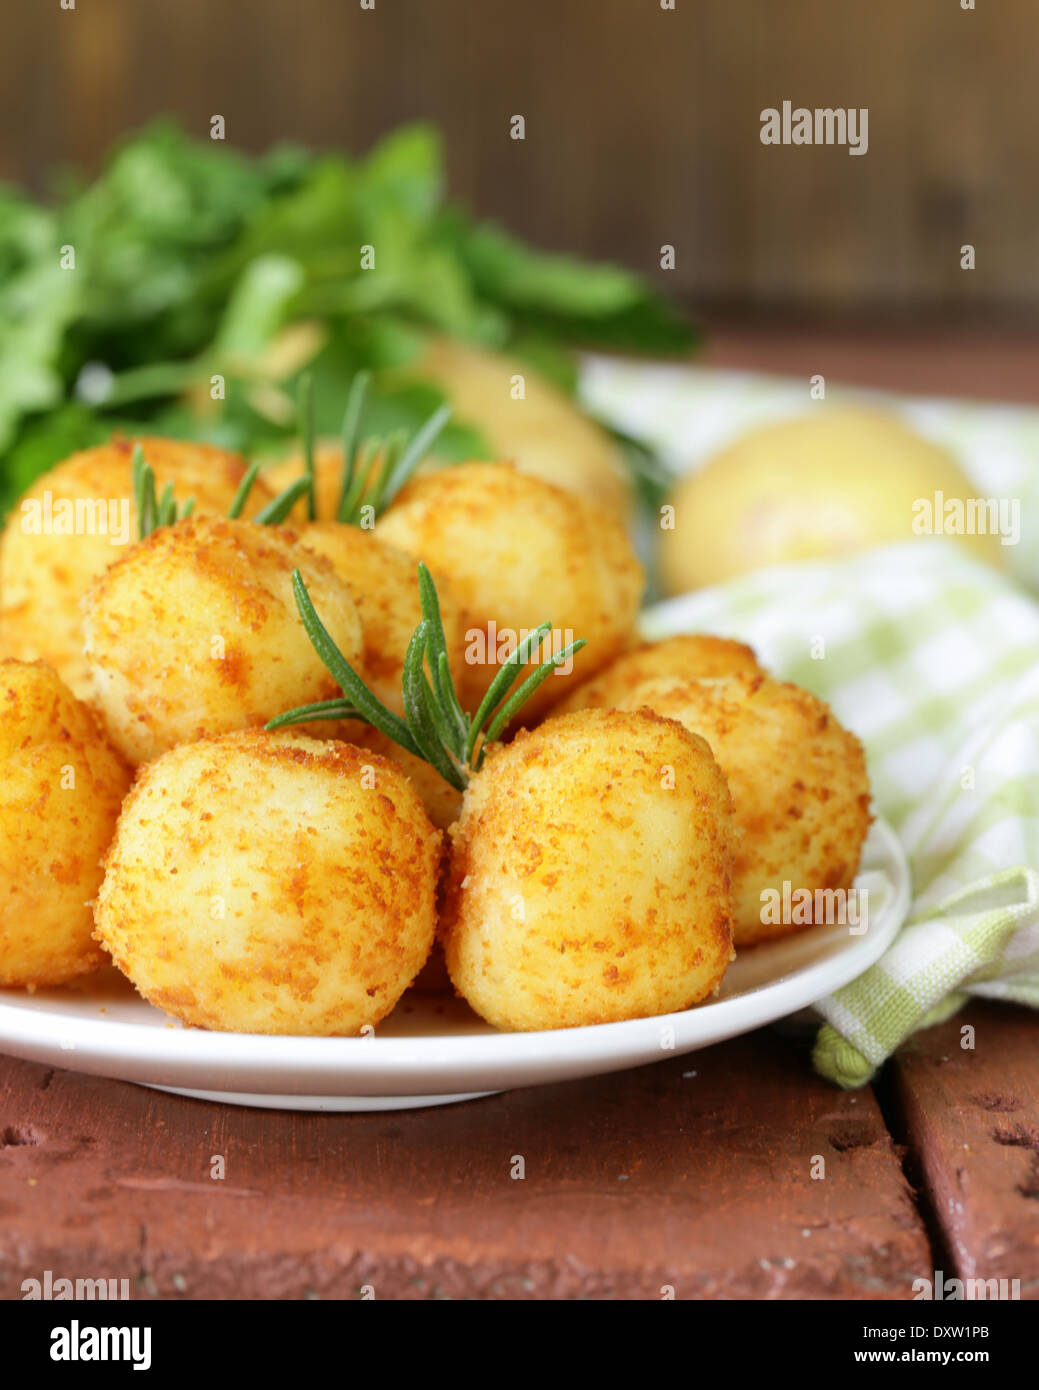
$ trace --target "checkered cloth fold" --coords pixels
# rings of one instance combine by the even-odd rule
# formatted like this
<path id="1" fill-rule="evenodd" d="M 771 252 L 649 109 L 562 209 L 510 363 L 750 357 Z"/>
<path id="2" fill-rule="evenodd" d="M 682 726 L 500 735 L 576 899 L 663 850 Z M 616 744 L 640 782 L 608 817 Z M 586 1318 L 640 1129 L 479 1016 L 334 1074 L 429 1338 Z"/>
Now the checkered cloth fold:
<path id="1" fill-rule="evenodd" d="M 775 567 L 659 605 L 644 616 L 643 629 L 654 639 L 682 631 L 711 631 L 749 641 L 770 670 L 819 694 L 866 745 L 875 806 L 899 833 L 911 866 L 914 893 L 907 924 L 877 964 L 816 1007 L 824 1020 L 813 1055 L 819 1071 L 846 1087 L 861 1085 L 909 1034 L 949 1016 L 972 995 L 1039 1006 L 1039 606 L 1010 580 L 979 563 L 948 540 L 918 540 L 844 560 Z"/>

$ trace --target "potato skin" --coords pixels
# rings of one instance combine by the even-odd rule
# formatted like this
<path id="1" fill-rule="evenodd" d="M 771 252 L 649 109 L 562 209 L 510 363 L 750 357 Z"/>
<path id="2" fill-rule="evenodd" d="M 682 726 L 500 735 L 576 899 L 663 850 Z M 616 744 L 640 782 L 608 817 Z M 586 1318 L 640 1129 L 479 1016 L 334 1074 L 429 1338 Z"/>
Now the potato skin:
<path id="1" fill-rule="evenodd" d="M 791 890 L 851 889 L 871 820 L 869 782 L 861 743 L 839 723 L 826 704 L 798 686 L 761 676 L 743 676 L 717 681 L 656 680 L 639 686 L 624 704 L 628 708 L 646 707 L 678 721 L 707 740 L 730 785 L 738 830 L 733 879 L 736 919 L 735 940 L 738 948 L 804 929 L 800 924 L 762 923 L 762 891 L 791 883 Z"/>
<path id="2" fill-rule="evenodd" d="M 724 447 L 694 471 L 678 479 L 670 501 L 674 509 L 674 526 L 658 533 L 658 571 L 665 595 L 672 595 L 723 582 L 763 566 L 823 558 L 843 558 L 867 548 L 911 540 L 915 501 L 942 493 L 946 501 L 971 497 L 974 490 L 955 458 L 943 447 L 922 437 L 895 415 L 871 407 L 814 404 L 807 413 L 759 424 Z M 1005 569 L 1007 550 L 993 533 L 952 537 L 981 560 Z"/>
<path id="3" fill-rule="evenodd" d="M 363 672 L 375 693 L 398 714 L 403 712 L 401 689 L 404 656 L 412 636 L 422 618 L 418 586 L 418 560 L 366 530 L 352 525 L 321 521 L 305 525 L 299 529 L 300 544 L 311 552 L 325 557 L 348 587 L 356 605 L 363 632 Z M 464 659 L 464 626 L 461 612 L 447 580 L 434 575 L 451 669 L 456 671 Z"/>
<path id="4" fill-rule="evenodd" d="M 114 833 L 122 801 L 131 783 L 131 772 L 103 737 L 90 711 L 75 699 L 50 666 L 7 660 L 0 662 L 0 987 L 57 986 L 98 967 L 106 957 L 92 939 L 92 903 L 103 877 L 102 861 Z"/>
<path id="5" fill-rule="evenodd" d="M 668 677 L 679 677 L 693 680 L 722 678 L 739 674 L 755 675 L 763 672 L 752 648 L 737 641 L 707 634 L 681 634 L 660 641 L 641 644 L 622 654 L 598 675 L 582 683 L 554 709 L 554 713 L 566 713 L 587 708 L 616 708 L 640 685 L 647 680 Z"/>
<path id="6" fill-rule="evenodd" d="M 299 548 L 295 532 L 246 521 L 195 517 L 156 531 L 103 574 L 84 598 L 84 638 L 96 704 L 113 743 L 133 765 L 148 761 L 177 744 L 262 723 L 294 706 L 338 696 L 338 688 L 314 651 L 299 618 L 292 590 L 292 571 L 298 567 L 324 623 L 350 664 L 361 663 L 362 630 L 350 591 L 324 558 Z"/>
<path id="7" fill-rule="evenodd" d="M 603 508 L 623 524 L 634 507 L 633 485 L 623 454 L 606 431 L 582 411 L 575 401 L 525 362 L 447 337 L 433 337 L 415 370 L 436 382 L 452 402 L 458 420 L 477 426 L 495 454 L 514 463 L 520 472 L 543 479 Z M 514 400 L 511 387 L 517 373 L 524 379 L 524 398 Z"/>
<path id="8" fill-rule="evenodd" d="M 137 519 L 132 490 L 131 457 L 138 442 L 156 473 L 158 490 L 172 480 L 179 503 L 195 497 L 197 515 L 225 515 L 247 467 L 241 457 L 214 446 L 148 436 L 112 439 L 108 444 L 78 452 L 39 477 L 15 507 L 7 523 L 0 546 L 0 624 L 7 653 L 24 660 L 44 659 L 54 667 L 78 698 L 90 698 L 91 684 L 85 659 L 79 602 L 92 583 L 137 540 Z M 116 545 L 106 534 L 30 534 L 23 530 L 23 504 L 41 502 L 48 491 L 53 501 L 127 500 L 129 520 L 129 542 Z M 246 513 L 250 514 L 271 498 L 265 485 L 258 479 Z"/>
<path id="9" fill-rule="evenodd" d="M 250 730 L 175 748 L 142 771 L 127 802 L 110 852 L 96 911 L 96 936 L 146 999 L 189 1024 L 224 1031 L 310 1035 L 350 1035 L 386 1016 L 426 961 L 433 943 L 440 835 L 430 824 L 412 787 L 395 766 L 371 752 L 291 733 Z"/>
<path id="10" fill-rule="evenodd" d="M 518 636 L 548 619 L 567 642 L 584 637 L 589 645 L 576 655 L 569 675 L 552 674 L 541 686 L 519 716 L 521 723 L 533 722 L 574 687 L 603 668 L 624 649 L 634 625 L 644 587 L 644 573 L 623 527 L 605 512 L 555 486 L 504 465 L 470 463 L 411 481 L 377 523 L 376 534 L 425 561 L 435 575 L 444 574 L 464 612 L 468 633 L 495 623 L 498 634 L 508 631 Z M 457 681 L 464 709 L 474 713 L 497 668 L 496 652 L 485 653 L 494 660 L 478 662 L 482 643 L 472 643 Z"/>
<path id="11" fill-rule="evenodd" d="M 508 1030 L 550 1029 L 595 1024 L 683 1010 L 715 991 L 733 955 L 730 888 L 731 804 L 727 785 L 706 744 L 676 723 L 649 713 L 591 710 L 549 719 L 535 731 L 520 731 L 509 745 L 493 748 L 465 794 L 460 821 L 449 830 L 450 852 L 440 930 L 451 980 L 474 1009 L 495 1026 Z"/>

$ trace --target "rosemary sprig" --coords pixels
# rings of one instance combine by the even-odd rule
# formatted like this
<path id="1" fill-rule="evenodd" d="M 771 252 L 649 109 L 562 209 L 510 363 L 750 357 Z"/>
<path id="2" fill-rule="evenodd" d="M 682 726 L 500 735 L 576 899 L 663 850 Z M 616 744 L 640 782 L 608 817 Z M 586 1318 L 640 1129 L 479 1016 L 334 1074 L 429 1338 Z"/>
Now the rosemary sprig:
<path id="1" fill-rule="evenodd" d="M 253 486 L 259 473 L 261 465 L 259 460 L 255 460 L 249 467 L 237 489 L 227 514 L 229 519 L 238 519 L 245 508 Z"/>
<path id="2" fill-rule="evenodd" d="M 387 507 L 414 472 L 450 418 L 451 408 L 446 404 L 436 410 L 409 441 L 403 432 L 386 439 L 362 435 L 361 422 L 371 374 L 363 371 L 354 377 L 348 394 L 341 431 L 343 466 L 337 514 L 340 523 L 359 525 L 368 506 L 376 517 Z M 264 525 L 283 522 L 301 496 L 306 496 L 309 520 L 317 518 L 312 376 L 308 373 L 300 381 L 298 412 L 304 460 L 303 473 L 251 519 Z M 241 481 L 228 514 L 233 520 L 242 514 L 259 471 L 259 464 L 255 461 Z"/>
<path id="3" fill-rule="evenodd" d="M 144 457 L 142 446 L 137 444 L 132 455 L 132 481 L 138 520 L 138 539 L 143 540 L 159 527 L 171 525 L 192 515 L 196 503 L 191 497 L 179 508 L 175 499 L 173 481 L 168 482 L 157 498 L 155 473 Z M 308 490 L 308 479 L 304 476 L 295 480 L 257 512 L 250 520 L 259 524 L 276 525 L 285 520 L 298 500 Z M 229 519 L 240 519 L 260 470 L 260 463 L 256 460 L 248 469 L 238 487 L 227 514 Z"/>
<path id="4" fill-rule="evenodd" d="M 364 507 L 370 507 L 375 518 L 382 513 L 410 478 L 451 417 L 452 410 L 449 404 L 441 405 L 409 440 L 402 431 L 386 439 L 362 435 L 360 425 L 371 377 L 370 373 L 362 371 L 355 376 L 348 395 L 341 432 L 343 466 L 337 520 L 345 524 L 361 524 Z"/>
<path id="5" fill-rule="evenodd" d="M 488 744 L 498 739 L 519 708 L 554 670 L 587 644 L 580 638 L 540 664 L 515 690 L 515 682 L 552 627 L 545 621 L 525 638 L 497 672 L 473 719 L 461 709 L 452 677 L 436 589 L 427 567 L 419 562 L 418 577 L 422 618 L 410 641 L 403 665 L 402 694 L 405 718 L 400 717 L 375 696 L 343 656 L 317 614 L 299 570 L 293 572 L 293 589 L 300 618 L 318 655 L 339 686 L 345 698 L 298 707 L 268 721 L 267 730 L 323 719 L 356 718 L 375 726 L 401 747 L 432 765 L 447 782 L 463 792 L 473 774 L 480 770 Z"/>
<path id="6" fill-rule="evenodd" d="M 194 509 L 194 499 L 190 498 L 179 508 L 174 496 L 173 482 L 168 482 L 157 499 L 155 472 L 145 460 L 142 446 L 138 443 L 134 448 L 131 461 L 132 481 L 138 524 L 138 540 L 144 540 L 159 527 L 170 525 L 191 515 Z"/>

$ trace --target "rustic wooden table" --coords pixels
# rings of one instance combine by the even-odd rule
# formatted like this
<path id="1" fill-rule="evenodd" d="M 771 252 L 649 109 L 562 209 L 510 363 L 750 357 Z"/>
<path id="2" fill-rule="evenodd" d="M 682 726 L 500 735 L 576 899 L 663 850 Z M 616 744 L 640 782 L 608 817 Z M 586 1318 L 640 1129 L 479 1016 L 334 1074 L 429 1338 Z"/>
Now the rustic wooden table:
<path id="1" fill-rule="evenodd" d="M 1039 1015 L 980 1003 L 909 1042 L 871 1088 L 843 1093 L 813 1075 L 804 1041 L 772 1029 L 634 1072 L 498 1096 L 444 1109 L 367 1115 L 290 1114 L 215 1105 L 0 1057 L 0 1297 L 20 1298 L 22 1280 L 42 1276 L 131 1278 L 136 1298 L 355 1298 L 365 1284 L 380 1298 L 660 1298 L 668 1285 L 677 1297 L 909 1299 L 915 1280 L 934 1276 L 1019 1280 L 1022 1299 L 1039 1295 Z M 1036 355 L 996 338 L 937 347 L 924 336 L 909 343 L 732 331 L 715 337 L 716 362 L 825 372 L 834 379 L 1030 400 L 1037 390 Z M 513 1178 L 515 1155 L 524 1156 L 525 1177 Z M 961 1046 L 964 1025 L 973 1028 L 973 1049 Z M 936 350 L 946 364 L 941 380 L 934 380 Z"/>

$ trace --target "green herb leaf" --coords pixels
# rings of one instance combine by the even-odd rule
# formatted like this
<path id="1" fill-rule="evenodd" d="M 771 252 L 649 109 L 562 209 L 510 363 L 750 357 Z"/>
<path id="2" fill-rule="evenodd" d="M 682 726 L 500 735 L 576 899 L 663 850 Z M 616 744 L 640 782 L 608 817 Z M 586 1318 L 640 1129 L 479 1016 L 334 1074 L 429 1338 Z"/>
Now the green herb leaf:
<path id="1" fill-rule="evenodd" d="M 482 763 L 483 751 L 489 743 L 497 739 L 509 722 L 534 692 L 554 670 L 587 644 L 586 639 L 580 639 L 570 644 L 557 654 L 544 662 L 518 687 L 501 708 L 486 730 L 481 748 L 480 760 Z"/>
<path id="2" fill-rule="evenodd" d="M 371 377 L 370 372 L 362 371 L 356 374 L 350 388 L 344 413 L 341 431 L 341 442 L 343 462 L 343 478 L 337 516 L 340 522 L 347 522 L 353 514 L 357 500 L 363 488 L 355 493 L 354 481 L 357 470 L 356 452 L 359 435 L 361 416 Z"/>
<path id="3" fill-rule="evenodd" d="M 289 725 L 307 722 L 348 720 L 361 718 L 358 711 L 349 701 L 340 699 L 313 703 L 290 710 L 268 721 L 265 727 L 269 731 Z"/>
<path id="4" fill-rule="evenodd" d="M 482 724 L 503 697 L 552 626 L 546 621 L 527 636 L 496 674 L 474 720 L 469 720 L 459 707 L 451 677 L 435 585 L 425 565 L 419 565 L 420 601 L 424 615 L 411 638 L 403 661 L 402 692 L 405 719 L 400 719 L 375 696 L 345 659 L 317 615 L 299 571 L 293 573 L 293 587 L 301 619 L 317 654 L 340 686 L 350 715 L 374 725 L 405 750 L 429 763 L 451 785 L 464 792 L 472 773 L 481 766 L 487 745 L 499 735 L 529 697 L 552 672 L 586 644 L 582 638 L 541 664 L 504 703 L 486 730 Z M 339 701 L 330 701 L 294 709 L 267 722 L 268 730 L 306 719 L 321 719 L 342 706 Z M 424 665 L 428 657 L 435 678 L 432 685 L 427 678 Z"/>
<path id="5" fill-rule="evenodd" d="M 246 505 L 252 489 L 261 467 L 260 461 L 256 460 L 250 465 L 237 490 L 228 511 L 228 519 L 236 519 L 240 517 Z"/>
<path id="6" fill-rule="evenodd" d="M 399 745 L 420 758 L 423 754 L 408 725 L 372 693 L 346 660 L 316 613 L 299 569 L 293 572 L 293 589 L 300 616 L 314 649 L 349 701 L 357 710 L 359 717 L 378 728 Z"/>
<path id="7" fill-rule="evenodd" d="M 311 485 L 310 480 L 304 475 L 291 483 L 279 494 L 255 513 L 252 519 L 256 524 L 275 525 L 284 521 L 300 498 L 307 495 Z"/>

